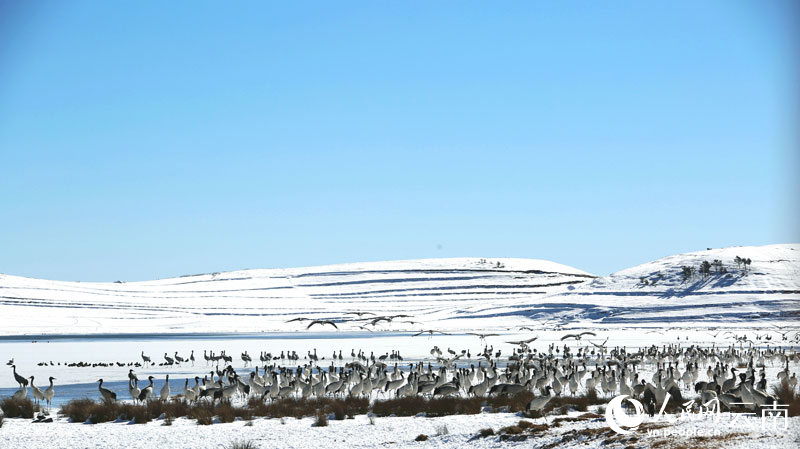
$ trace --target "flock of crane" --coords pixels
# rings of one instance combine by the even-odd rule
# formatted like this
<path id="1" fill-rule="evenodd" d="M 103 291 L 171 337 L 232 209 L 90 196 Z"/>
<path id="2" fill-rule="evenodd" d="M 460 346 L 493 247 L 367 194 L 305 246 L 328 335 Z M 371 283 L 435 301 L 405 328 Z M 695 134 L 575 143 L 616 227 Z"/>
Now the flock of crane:
<path id="1" fill-rule="evenodd" d="M 316 348 L 301 358 L 296 351 L 260 352 L 257 365 L 246 351 L 240 354 L 242 369 L 234 369 L 232 355 L 203 350 L 205 364 L 214 367 L 204 376 L 186 377 L 182 391 L 171 392 L 168 374 L 156 395 L 155 377 L 148 376 L 143 387 L 134 368 L 128 370 L 128 396 L 134 403 L 155 400 L 218 401 L 243 401 L 253 398 L 268 401 L 284 398 L 296 398 L 358 396 L 372 399 L 421 395 L 426 397 L 512 395 L 524 391 L 534 392 L 534 398 L 528 405 L 529 411 L 541 413 L 554 396 L 598 393 L 609 398 L 622 393 L 640 399 L 650 411 L 669 397 L 696 395 L 704 404 L 713 398 L 732 410 L 739 403 L 749 403 L 755 408 L 776 400 L 769 392 L 771 385 L 781 381 L 794 390 L 797 386 L 796 374 L 790 371 L 791 364 L 800 362 L 800 354 L 793 347 L 745 345 L 738 339 L 730 345 L 705 347 L 678 343 L 632 348 L 622 346 L 608 347 L 608 338 L 601 343 L 589 340 L 595 333 L 589 331 L 563 335 L 560 343 L 552 343 L 540 351 L 530 346 L 538 337 L 506 342 L 514 345 L 510 355 L 485 344 L 487 338 L 499 335 L 474 333 L 484 344 L 477 351 L 431 348 L 429 357 L 407 362 L 397 349 L 378 356 L 353 348 L 347 358 L 341 350 L 334 351 L 329 359 L 317 355 Z M 12 359 L 9 363 L 20 389 L 13 394 L 14 399 L 26 398 L 29 390 L 36 402 L 46 402 L 48 410 L 55 393 L 54 377 L 49 377 L 50 385 L 45 391 L 34 385 L 34 378 L 19 375 Z M 165 352 L 161 366 L 196 362 L 193 350 L 187 358 Z M 98 390 L 104 400 L 114 401 L 122 396 L 103 386 L 103 379 L 98 379 Z M 156 363 L 142 351 L 142 367 L 153 367 Z"/>

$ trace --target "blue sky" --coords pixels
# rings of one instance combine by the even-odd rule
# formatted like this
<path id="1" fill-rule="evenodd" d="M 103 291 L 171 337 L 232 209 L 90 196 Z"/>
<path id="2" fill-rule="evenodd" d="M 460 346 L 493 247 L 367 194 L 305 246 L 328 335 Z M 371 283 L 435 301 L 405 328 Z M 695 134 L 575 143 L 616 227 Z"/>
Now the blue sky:
<path id="1" fill-rule="evenodd" d="M 138 280 L 231 269 L 297 266 L 359 261 L 458 256 L 543 258 L 604 274 L 666 255 L 712 247 L 797 242 L 799 209 L 797 109 L 797 5 L 791 1 L 553 2 L 223 2 L 0 2 L 0 273 L 67 280 Z"/>

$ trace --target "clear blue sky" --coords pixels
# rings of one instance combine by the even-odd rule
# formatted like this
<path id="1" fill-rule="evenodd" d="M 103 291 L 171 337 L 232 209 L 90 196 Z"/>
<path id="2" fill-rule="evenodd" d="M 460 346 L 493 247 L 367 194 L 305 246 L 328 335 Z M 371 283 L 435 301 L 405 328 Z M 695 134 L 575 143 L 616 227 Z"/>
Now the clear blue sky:
<path id="1" fill-rule="evenodd" d="M 709 247 L 797 242 L 799 207 L 797 2 L 744 0 L 645 2 L 251 2 L 31 2 L 0 0 L 0 273 L 65 280 L 136 280 L 230 269 L 297 266 L 359 261 L 459 256 L 544 258 L 602 275 L 662 256 Z"/>

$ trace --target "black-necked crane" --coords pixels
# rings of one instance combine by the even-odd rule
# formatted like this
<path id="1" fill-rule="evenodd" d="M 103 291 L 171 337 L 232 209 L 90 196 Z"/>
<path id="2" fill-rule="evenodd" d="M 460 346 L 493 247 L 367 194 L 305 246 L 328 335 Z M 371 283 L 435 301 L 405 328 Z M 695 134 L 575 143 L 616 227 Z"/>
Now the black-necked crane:
<path id="1" fill-rule="evenodd" d="M 552 398 L 551 389 L 553 389 L 549 386 L 545 386 L 546 394 L 535 398 L 529 402 L 527 406 L 527 410 L 531 412 L 539 412 L 542 417 L 546 421 L 543 410 Z"/>
<path id="2" fill-rule="evenodd" d="M 338 326 L 331 320 L 314 320 L 307 326 L 306 330 L 317 324 L 322 325 L 330 325 L 337 329 L 338 329 Z"/>
<path id="3" fill-rule="evenodd" d="M 16 401 L 24 400 L 27 396 L 27 385 L 23 385 L 21 388 L 12 395 L 12 399 Z"/>
<path id="4" fill-rule="evenodd" d="M 174 355 L 174 359 L 178 364 L 182 363 L 186 361 L 187 360 L 183 358 L 178 355 L 177 350 Z"/>
<path id="5" fill-rule="evenodd" d="M 14 377 L 16 381 L 19 385 L 21 387 L 27 387 L 28 383 L 28 381 L 25 377 L 21 376 L 16 372 L 16 368 L 15 365 L 11 365 L 13 372 Z"/>
<path id="6" fill-rule="evenodd" d="M 173 365 L 175 361 L 174 360 L 173 358 L 169 357 L 167 353 L 164 353 L 164 358 L 167 364 L 169 365 Z"/>
<path id="7" fill-rule="evenodd" d="M 148 379 L 150 383 L 149 383 L 148 387 L 142 389 L 137 399 L 143 402 L 149 400 L 153 392 L 154 386 L 153 384 L 154 378 L 153 376 L 149 376 Z"/>
<path id="8" fill-rule="evenodd" d="M 169 380 L 169 374 L 167 374 L 166 377 L 166 381 L 164 385 L 160 391 L 160 398 L 162 401 L 166 401 L 169 397 L 170 393 Z"/>
<path id="9" fill-rule="evenodd" d="M 499 336 L 499 334 L 493 333 L 467 333 L 467 335 L 471 335 L 479 337 L 480 341 L 484 342 L 487 337 L 498 336 Z"/>
<path id="10" fill-rule="evenodd" d="M 584 336 L 588 335 L 592 336 L 596 336 L 596 334 L 592 332 L 582 332 L 578 334 L 568 334 L 564 335 L 561 339 L 561 341 L 563 341 L 570 338 L 577 340 L 575 341 L 580 341 Z"/>
<path id="11" fill-rule="evenodd" d="M 418 336 L 427 333 L 430 339 L 435 333 L 437 333 L 443 335 L 452 335 L 450 334 L 442 331 L 434 330 L 422 330 L 417 333 L 412 335 L 412 337 L 414 336 Z"/>
<path id="12" fill-rule="evenodd" d="M 52 399 L 53 399 L 55 392 L 54 385 L 53 381 L 57 379 L 51 376 L 50 378 L 49 376 L 49 386 L 44 392 L 44 394 L 48 409 L 50 408 Z"/>
<path id="13" fill-rule="evenodd" d="M 30 383 L 32 395 L 34 399 L 37 404 L 44 400 L 45 399 L 44 392 L 38 387 L 34 385 L 34 376 L 30 376 Z"/>
<path id="14" fill-rule="evenodd" d="M 141 357 L 143 361 L 143 364 L 147 365 L 145 364 L 151 363 L 151 358 L 145 355 L 143 351 L 141 353 Z"/>
<path id="15" fill-rule="evenodd" d="M 184 397 L 187 402 L 192 402 L 196 401 L 198 394 L 195 390 L 189 387 L 189 380 L 187 377 L 185 380 L 184 393 Z M 195 379 L 197 383 L 198 382 L 198 378 L 196 377 Z"/>
<path id="16" fill-rule="evenodd" d="M 134 402 L 138 401 L 138 398 L 141 392 L 141 391 L 138 386 L 138 378 L 135 377 L 137 376 L 133 376 L 133 377 L 129 379 L 129 393 L 131 397 Z"/>
<path id="17" fill-rule="evenodd" d="M 189 359 L 192 365 L 193 366 L 194 366 L 195 360 L 194 352 L 192 349 L 191 352 Z"/>
<path id="18" fill-rule="evenodd" d="M 103 387 L 103 379 L 99 379 L 98 382 L 99 382 L 98 389 L 101 394 L 101 395 L 105 401 L 115 401 L 116 399 L 116 393 L 108 389 Z"/>

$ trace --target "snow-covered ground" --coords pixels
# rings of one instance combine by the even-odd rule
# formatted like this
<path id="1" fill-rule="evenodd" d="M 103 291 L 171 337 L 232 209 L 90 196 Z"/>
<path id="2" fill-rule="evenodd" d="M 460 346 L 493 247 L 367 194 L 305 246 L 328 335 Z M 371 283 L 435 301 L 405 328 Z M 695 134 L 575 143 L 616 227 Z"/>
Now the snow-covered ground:
<path id="1" fill-rule="evenodd" d="M 305 448 L 440 447 L 444 448 L 543 447 L 620 448 L 629 447 L 651 447 L 795 448 L 800 440 L 800 418 L 791 418 L 787 431 L 778 426 L 762 430 L 760 420 L 753 419 L 750 425 L 741 420 L 731 425 L 731 419 L 723 415 L 717 423 L 710 419 L 698 421 L 681 420 L 662 427 L 665 417 L 659 423 L 648 417 L 638 431 L 626 436 L 619 436 L 610 431 L 602 418 L 587 419 L 555 425 L 556 416 L 547 417 L 551 428 L 522 442 L 502 441 L 498 435 L 475 439 L 480 430 L 490 428 L 497 432 L 503 427 L 515 425 L 524 417 L 508 413 L 483 413 L 476 415 L 464 415 L 433 418 L 417 417 L 392 417 L 376 418 L 373 425 L 365 415 L 342 421 L 330 420 L 328 427 L 313 427 L 314 418 L 254 419 L 251 426 L 243 421 L 199 427 L 193 419 L 175 419 L 171 426 L 165 426 L 163 419 L 137 425 L 125 422 L 90 425 L 70 423 L 63 418 L 48 424 L 33 424 L 26 420 L 8 420 L 0 430 L 0 443 L 7 448 L 104 448 L 151 449 L 155 447 L 213 449 L 226 448 L 234 442 L 252 442 L 257 448 Z M 423 442 L 414 441 L 422 433 L 429 439 Z M 581 412 L 571 412 L 569 417 L 579 417 Z M 527 420 L 542 425 L 543 419 Z"/>
<path id="2" fill-rule="evenodd" d="M 14 359 L 19 373 L 34 377 L 40 387 L 50 375 L 58 378 L 56 404 L 73 397 L 97 397 L 97 378 L 126 398 L 128 364 L 141 361 L 141 351 L 161 363 L 164 353 L 186 357 L 194 350 L 197 362 L 192 365 L 136 367 L 140 379 L 153 374 L 158 390 L 169 373 L 173 392 L 182 391 L 184 379 L 209 372 L 202 350 L 225 351 L 234 357 L 234 366 L 246 374 L 239 355 L 246 350 L 257 363 L 260 352 L 297 351 L 303 365 L 308 352 L 316 350 L 326 366 L 334 352 L 342 351 L 347 363 L 352 350 L 374 352 L 376 357 L 394 350 L 403 354 L 404 362 L 431 361 L 430 348 L 469 350 L 474 356 L 458 361 L 464 367 L 478 362 L 477 353 L 487 345 L 507 356 L 516 345 L 508 342 L 538 337 L 529 347 L 543 352 L 562 345 L 562 337 L 577 330 L 593 330 L 592 342 L 630 348 L 670 345 L 728 346 L 795 349 L 800 311 L 800 244 L 718 249 L 672 256 L 602 277 L 552 262 L 520 259 L 443 259 L 353 264 L 309 268 L 252 270 L 190 276 L 146 282 L 112 283 L 61 282 L 0 275 L 0 361 Z M 72 424 L 58 417 L 53 424 L 34 424 L 22 419 L 7 419 L 0 433 L 0 447 L 150 447 L 156 443 L 175 447 L 218 447 L 236 440 L 252 440 L 260 447 L 357 447 L 434 445 L 444 447 L 464 446 L 481 428 L 509 426 L 521 418 L 512 414 L 487 414 L 438 418 L 378 418 L 374 426 L 363 416 L 314 429 L 310 421 L 256 419 L 250 427 L 240 422 L 203 427 L 181 418 L 172 425 Z M 565 445 L 588 447 L 644 446 L 681 447 L 797 447 L 799 420 L 793 417 L 789 432 L 774 435 L 748 431 L 716 443 L 684 437 L 639 435 L 639 443 L 586 435 L 575 441 L 561 443 L 562 432 L 606 426 L 605 422 L 566 423 L 524 443 L 513 443 L 493 437 L 468 442 L 477 447 Z M 728 271 L 684 280 L 680 267 L 721 260 Z M 347 312 L 366 312 L 378 315 L 410 315 L 370 324 Z M 0 377 L 0 397 L 11 395 L 17 386 L 9 370 Z M 332 320 L 339 328 L 319 324 L 307 330 L 307 322 L 287 322 L 298 317 Z M 677 423 L 668 429 L 719 428 L 706 423 Z M 737 256 L 753 260 L 746 273 L 732 261 Z M 781 367 L 771 363 L 766 366 L 767 378 L 774 379 Z M 70 367 L 74 362 L 105 363 L 112 366 Z M 574 348 L 593 348 L 587 340 L 568 343 Z M 411 336 L 422 330 L 444 331 L 448 334 Z M 421 432 L 432 438 L 425 444 L 412 441 Z M 469 332 L 497 333 L 483 340 Z M 650 377 L 655 367 L 643 367 L 642 374 Z M 739 427 L 725 433 L 742 432 Z"/>

